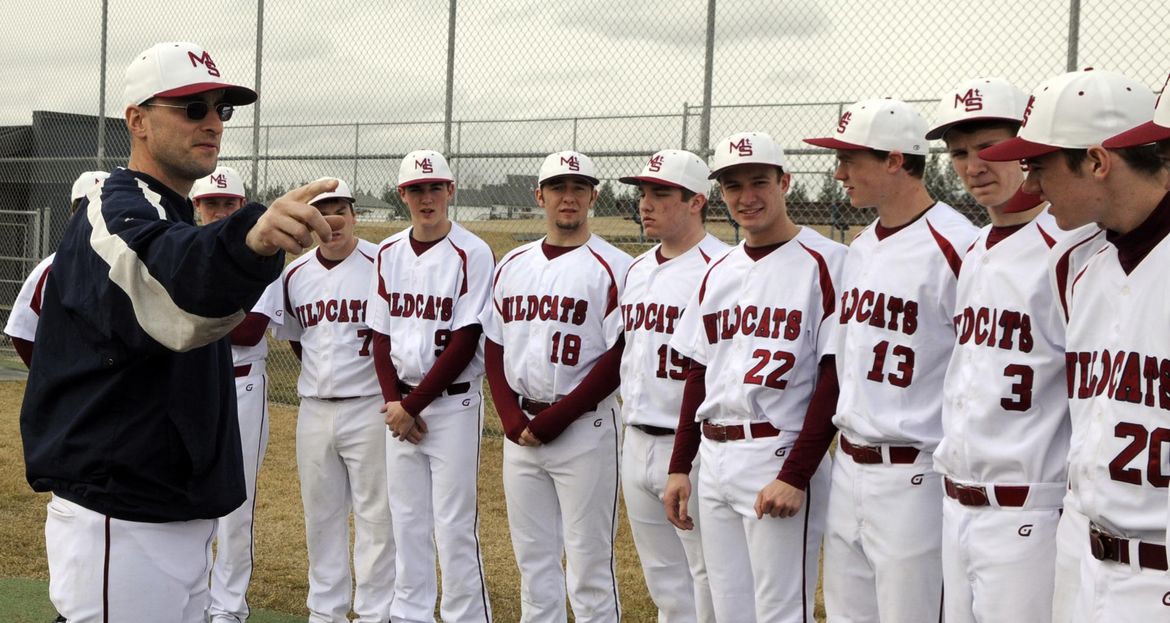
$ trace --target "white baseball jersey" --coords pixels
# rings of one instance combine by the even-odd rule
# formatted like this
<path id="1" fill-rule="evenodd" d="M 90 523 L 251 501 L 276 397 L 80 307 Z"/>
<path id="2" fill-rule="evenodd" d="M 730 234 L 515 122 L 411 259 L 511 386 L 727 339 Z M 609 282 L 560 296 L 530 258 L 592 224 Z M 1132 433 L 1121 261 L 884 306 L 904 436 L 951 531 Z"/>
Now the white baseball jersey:
<path id="1" fill-rule="evenodd" d="M 989 226 L 985 227 L 965 255 L 958 282 L 954 319 L 956 336 L 944 383 L 942 421 L 944 436 L 933 455 L 936 470 L 958 481 L 978 483 L 1065 483 L 1070 431 L 1067 396 L 1064 386 L 1064 321 L 1050 282 L 1046 259 L 1058 239 L 1066 237 L 1046 209 L 1029 223 L 988 249 Z"/>
<path id="2" fill-rule="evenodd" d="M 541 249 L 544 238 L 519 247 L 505 256 L 495 271 L 490 306 L 485 310 L 483 326 L 487 337 L 505 348 L 504 367 L 508 384 L 520 395 L 536 401 L 554 402 L 562 398 L 581 382 L 600 356 L 615 345 L 623 330 L 619 302 L 624 276 L 632 261 L 631 256 L 593 234 L 585 244 L 550 260 Z"/>
<path id="3" fill-rule="evenodd" d="M 1164 544 L 1167 527 L 1167 486 L 1170 481 L 1170 341 L 1165 334 L 1170 314 L 1170 290 L 1166 286 L 1166 266 L 1170 265 L 1170 237 L 1162 239 L 1128 274 L 1123 268 L 1118 247 L 1111 241 L 1099 250 L 1069 284 L 1069 320 L 1067 336 L 1067 387 L 1072 419 L 1083 430 L 1070 455 L 1069 476 L 1073 496 L 1086 516 L 1113 534 Z M 1140 228 L 1126 236 L 1148 235 Z"/>
<path id="4" fill-rule="evenodd" d="M 854 443 L 908 445 L 932 452 L 942 436 L 941 416 L 943 376 L 955 341 L 953 321 L 956 286 L 964 251 L 969 248 L 978 231 L 965 217 L 940 201 L 913 222 L 879 239 L 877 221 L 862 231 L 851 243 L 843 274 L 839 324 L 833 346 L 841 389 L 834 424 Z"/>
<path id="5" fill-rule="evenodd" d="M 283 279 L 278 279 L 267 287 L 261 297 L 250 311 L 261 314 L 269 318 L 269 327 L 278 327 L 284 324 L 284 310 Z M 234 366 L 238 366 L 265 361 L 268 351 L 267 338 L 262 338 L 256 345 L 246 346 L 233 344 L 231 348 Z"/>
<path id="6" fill-rule="evenodd" d="M 447 236 L 420 255 L 415 254 L 409 238 L 412 227 L 384 240 L 377 253 L 373 278 L 368 297 L 374 303 L 369 309 L 368 324 L 376 331 L 390 337 L 391 345 L 390 355 L 399 379 L 416 387 L 432 367 L 454 331 L 479 322 L 489 295 L 494 258 L 488 245 L 454 221 Z M 478 383 L 484 372 L 482 347 L 455 381 Z"/>
<path id="7" fill-rule="evenodd" d="M 795 237 L 758 260 L 750 258 L 742 243 L 712 263 L 683 314 L 670 346 L 706 368 L 706 397 L 696 412 L 696 420 L 729 421 L 766 420 L 779 430 L 795 432 L 802 428 L 806 409 L 814 388 L 818 362 L 827 351 L 835 317 L 836 283 L 846 257 L 846 248 L 803 226 Z"/>
<path id="8" fill-rule="evenodd" d="M 306 397 L 326 399 L 381 395 L 371 355 L 372 331 L 366 323 L 366 305 L 377 245 L 359 238 L 357 245 L 348 257 L 330 268 L 325 267 L 317 251 L 305 254 L 288 265 L 282 274 L 285 314 L 284 324 L 277 329 L 277 338 L 301 342 L 303 351 L 297 394 Z"/>
<path id="9" fill-rule="evenodd" d="M 11 337 L 33 341 L 39 321 L 43 288 L 54 257 L 55 253 L 43 259 L 26 278 L 12 306 L 4 332 Z"/>
<path id="10" fill-rule="evenodd" d="M 626 274 L 621 306 L 625 342 L 621 366 L 623 412 L 627 424 L 647 425 L 673 429 L 677 426 L 679 409 L 686 377 L 686 358 L 668 346 L 678 321 L 713 259 L 720 257 L 727 252 L 729 246 L 708 233 L 699 243 L 683 254 L 665 261 L 659 261 L 660 244 L 637 257 Z"/>

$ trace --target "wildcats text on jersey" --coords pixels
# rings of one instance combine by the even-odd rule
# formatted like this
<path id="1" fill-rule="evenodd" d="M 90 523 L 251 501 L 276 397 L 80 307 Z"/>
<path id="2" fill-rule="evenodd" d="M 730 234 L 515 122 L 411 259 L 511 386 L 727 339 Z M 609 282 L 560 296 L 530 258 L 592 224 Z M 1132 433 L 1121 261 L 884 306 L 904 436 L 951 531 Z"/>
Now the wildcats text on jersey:
<path id="1" fill-rule="evenodd" d="M 675 329 L 675 323 L 681 317 L 684 307 L 655 303 L 640 302 L 621 305 L 625 331 L 642 330 L 657 333 L 673 334 Z"/>
<path id="2" fill-rule="evenodd" d="M 1085 399 L 1105 395 L 1110 399 L 1153 407 L 1156 403 L 1159 409 L 1170 411 L 1170 359 L 1130 352 L 1105 350 L 1072 352 L 1066 354 L 1066 363 L 1068 398 L 1073 399 Z"/>
<path id="3" fill-rule="evenodd" d="M 327 299 L 296 306 L 292 311 L 295 316 L 304 328 L 312 327 L 323 321 L 342 323 L 365 323 L 366 301 L 361 299 L 338 300 L 334 299 Z"/>
<path id="4" fill-rule="evenodd" d="M 954 317 L 954 322 L 957 332 L 957 344 L 964 345 L 971 342 L 976 345 L 1030 353 L 1034 345 L 1031 317 L 1025 312 L 995 309 L 966 307 L 962 312 Z"/>
<path id="5" fill-rule="evenodd" d="M 801 326 L 803 315 L 802 310 L 791 310 L 766 306 L 761 309 L 755 305 L 737 306 L 704 314 L 702 318 L 708 344 L 714 344 L 721 340 L 731 340 L 738 334 L 775 339 L 783 338 L 790 341 L 798 339 L 801 333 Z"/>
<path id="6" fill-rule="evenodd" d="M 504 323 L 539 320 L 544 321 L 555 321 L 577 325 L 582 325 L 588 317 L 588 300 L 556 295 L 533 295 L 504 296 L 501 301 L 500 315 Z"/>
<path id="7" fill-rule="evenodd" d="M 454 299 L 450 297 L 443 297 L 431 295 L 389 292 L 388 310 L 391 317 L 421 318 L 427 320 L 435 320 L 450 321 L 453 313 Z"/>
<path id="8" fill-rule="evenodd" d="M 918 324 L 917 319 L 919 307 L 918 302 L 870 290 L 860 291 L 856 288 L 842 292 L 840 320 L 841 325 L 854 321 L 901 332 L 907 335 L 912 335 L 916 332 Z"/>

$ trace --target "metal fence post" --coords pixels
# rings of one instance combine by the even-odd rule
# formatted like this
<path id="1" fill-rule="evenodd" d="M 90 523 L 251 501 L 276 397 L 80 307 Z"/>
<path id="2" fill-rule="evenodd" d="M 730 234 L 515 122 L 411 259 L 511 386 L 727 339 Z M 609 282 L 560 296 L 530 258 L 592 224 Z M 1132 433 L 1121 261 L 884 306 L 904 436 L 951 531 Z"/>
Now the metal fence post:
<path id="1" fill-rule="evenodd" d="M 1075 71 L 1077 67 L 1079 40 L 1080 10 L 1080 0 L 1070 0 L 1069 13 L 1069 28 L 1067 58 L 1067 71 Z"/>
<path id="2" fill-rule="evenodd" d="M 49 254 L 51 246 L 51 227 L 52 219 L 51 208 L 48 206 L 44 206 L 38 211 L 36 222 L 37 223 L 39 246 L 37 257 L 38 262 Z M 32 267 L 29 266 L 30 272 Z"/>
<path id="3" fill-rule="evenodd" d="M 578 120 L 575 116 L 572 121 L 573 121 L 572 130 L 572 144 L 571 148 L 573 151 L 577 151 L 578 133 Z"/>
<path id="4" fill-rule="evenodd" d="M 687 150 L 688 125 L 689 117 L 689 103 L 684 102 L 682 117 L 682 121 L 681 144 L 680 149 Z"/>
<path id="5" fill-rule="evenodd" d="M 358 192 L 358 174 L 359 152 L 360 128 L 360 123 L 355 123 L 354 145 L 353 174 L 350 182 L 351 186 L 352 192 L 357 193 Z"/>
<path id="6" fill-rule="evenodd" d="M 105 137 L 106 79 L 108 23 L 108 0 L 102 0 L 101 31 L 100 72 L 99 103 L 97 137 L 96 170 L 103 171 L 107 170 L 104 163 L 105 153 Z"/>
<path id="7" fill-rule="evenodd" d="M 706 160 L 710 153 L 710 133 L 713 66 L 713 53 L 715 29 L 715 22 L 716 0 L 708 0 L 706 41 L 705 46 L 704 84 L 700 131 L 700 145 L 697 153 Z"/>
<path id="8" fill-rule="evenodd" d="M 261 111 L 260 112 L 261 101 L 259 97 L 253 105 L 253 120 L 252 165 L 251 185 L 255 194 L 259 195 L 258 182 L 258 163 Z M 264 0 L 257 0 L 257 14 L 255 60 L 255 80 L 254 89 L 257 94 L 261 93 L 262 62 L 263 48 L 263 18 Z M 265 164 L 265 181 L 267 185 L 267 158 Z M 267 133 L 266 135 L 266 156 L 267 154 Z"/>

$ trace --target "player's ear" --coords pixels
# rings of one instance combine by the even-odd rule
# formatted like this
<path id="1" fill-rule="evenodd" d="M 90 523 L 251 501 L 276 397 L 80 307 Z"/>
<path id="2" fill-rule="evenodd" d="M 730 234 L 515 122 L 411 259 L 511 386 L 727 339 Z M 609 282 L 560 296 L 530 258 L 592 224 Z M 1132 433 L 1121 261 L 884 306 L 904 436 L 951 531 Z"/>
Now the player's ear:
<path id="1" fill-rule="evenodd" d="M 782 170 L 780 172 L 778 181 L 780 186 L 783 193 L 787 193 L 791 185 L 791 174 Z"/>
<path id="2" fill-rule="evenodd" d="M 133 137 L 140 138 L 145 138 L 145 125 L 146 123 L 144 109 L 138 106 L 128 106 L 125 111 L 125 118 L 128 131 Z"/>
<path id="3" fill-rule="evenodd" d="M 900 151 L 890 151 L 885 161 L 885 165 L 888 172 L 892 174 L 896 173 L 901 170 L 906 156 Z"/>
<path id="4" fill-rule="evenodd" d="M 537 203 L 539 207 L 544 208 L 544 201 L 543 196 L 542 189 L 539 185 L 535 190 L 534 196 Z"/>
<path id="5" fill-rule="evenodd" d="M 1086 151 L 1086 158 L 1082 165 L 1082 170 L 1087 168 L 1090 174 L 1097 180 L 1104 180 L 1111 172 L 1114 159 L 1120 156 L 1098 145 L 1090 146 Z"/>

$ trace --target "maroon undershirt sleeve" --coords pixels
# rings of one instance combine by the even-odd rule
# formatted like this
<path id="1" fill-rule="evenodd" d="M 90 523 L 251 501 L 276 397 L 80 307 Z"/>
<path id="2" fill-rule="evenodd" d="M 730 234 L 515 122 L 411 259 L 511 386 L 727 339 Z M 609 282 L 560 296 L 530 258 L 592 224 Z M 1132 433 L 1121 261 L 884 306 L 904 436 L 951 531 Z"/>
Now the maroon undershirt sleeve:
<path id="1" fill-rule="evenodd" d="M 301 343 L 299 341 L 291 340 L 289 342 L 290 347 L 298 360 L 298 361 L 302 361 L 302 352 L 303 352 Z"/>
<path id="2" fill-rule="evenodd" d="M 26 367 L 31 367 L 31 361 L 34 342 L 20 338 L 12 337 L 11 340 L 16 351 Z"/>
<path id="3" fill-rule="evenodd" d="M 230 333 L 232 346 L 243 346 L 248 347 L 257 345 L 263 338 L 269 323 L 269 317 L 263 314 L 256 312 L 248 312 L 244 320 Z"/>
<path id="4" fill-rule="evenodd" d="M 474 357 L 477 350 L 482 329 L 481 324 L 473 324 L 461 328 L 451 333 L 448 343 L 432 367 L 425 375 L 417 387 L 402 399 L 402 406 L 407 412 L 416 417 L 451 385 L 465 369 Z"/>
<path id="5" fill-rule="evenodd" d="M 581 382 L 565 396 L 535 417 L 528 425 L 529 430 L 545 444 L 555 440 L 573 422 L 582 415 L 596 408 L 598 402 L 616 391 L 620 384 L 620 372 L 621 358 L 624 348 L 624 337 L 619 337 L 617 343 L 600 357 Z"/>
<path id="6" fill-rule="evenodd" d="M 700 445 L 701 430 L 696 419 L 697 410 L 705 398 L 705 379 L 706 367 L 691 360 L 687 373 L 680 410 L 679 420 L 668 470 L 670 474 L 678 473 L 689 474 Z"/>
<path id="7" fill-rule="evenodd" d="M 504 354 L 503 347 L 489 339 L 485 341 L 485 365 L 490 391 L 506 437 L 517 444 L 520 436 L 529 423 L 519 405 L 519 396 L 509 385 L 506 378 L 503 360 Z"/>
<path id="8" fill-rule="evenodd" d="M 817 382 L 806 413 L 803 426 L 789 456 L 776 478 L 798 489 L 805 490 L 831 443 L 838 429 L 831 423 L 836 410 L 839 388 L 834 356 L 826 355 L 820 362 Z"/>
<path id="9" fill-rule="evenodd" d="M 394 402 L 402 400 L 398 387 L 398 376 L 390 355 L 390 340 L 387 335 L 374 331 L 372 339 L 372 354 L 376 373 L 384 402 Z"/>

